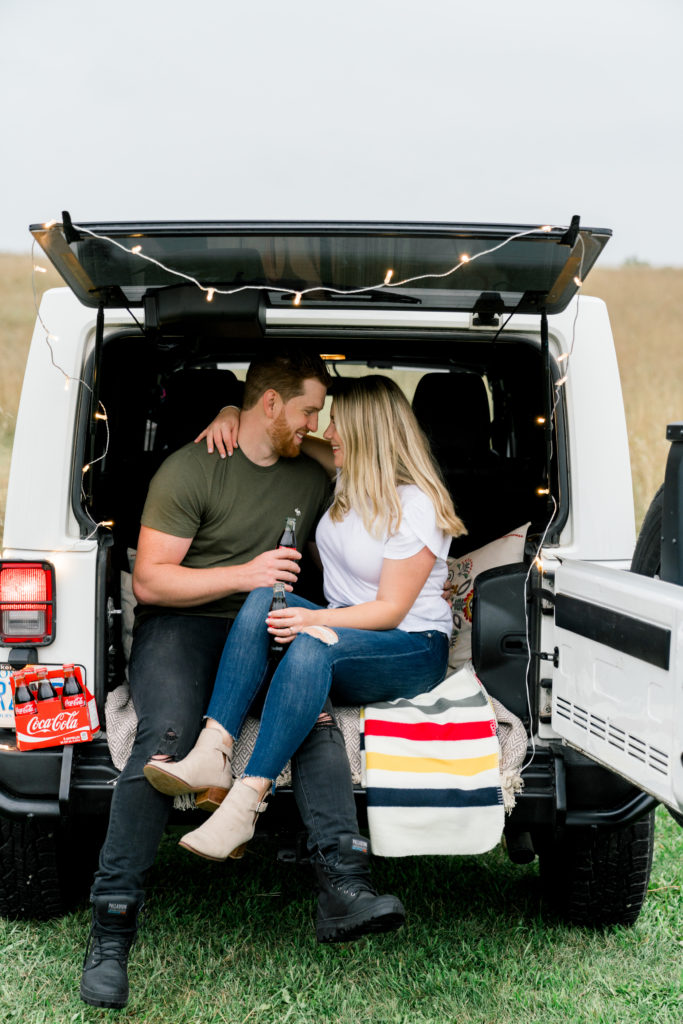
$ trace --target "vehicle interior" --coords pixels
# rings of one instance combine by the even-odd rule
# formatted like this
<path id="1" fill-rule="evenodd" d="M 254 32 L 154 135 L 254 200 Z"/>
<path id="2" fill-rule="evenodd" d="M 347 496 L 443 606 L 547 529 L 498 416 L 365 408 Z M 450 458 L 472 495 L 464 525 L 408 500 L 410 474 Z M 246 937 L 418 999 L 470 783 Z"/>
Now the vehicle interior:
<path id="1" fill-rule="evenodd" d="M 531 336 L 470 337 L 349 338 L 309 336 L 281 339 L 220 339 L 123 331 L 107 338 L 99 355 L 97 399 L 106 411 L 107 422 L 93 421 L 85 402 L 81 418 L 84 461 L 93 463 L 80 488 L 80 480 L 74 482 L 74 498 L 84 535 L 92 532 L 93 523 L 112 520 L 107 591 L 115 607 L 120 607 L 119 572 L 129 570 L 128 550 L 136 547 L 140 517 L 150 479 L 165 457 L 184 444 L 191 442 L 224 404 L 241 404 L 242 381 L 257 345 L 308 347 L 325 355 L 332 378 L 383 372 L 396 380 L 409 398 L 469 534 L 452 542 L 451 556 L 462 557 L 529 521 L 527 550 L 530 555 L 552 516 L 547 491 L 566 496 L 566 469 L 561 460 L 562 447 L 553 440 L 549 466 L 543 395 L 544 374 L 539 342 Z M 110 688 L 122 678 L 121 645 L 116 621 L 110 643 Z M 310 565 L 303 569 L 300 591 L 313 599 L 321 599 L 319 575 Z M 547 542 L 558 536 L 565 510 L 560 499 Z M 319 434 L 327 427 L 330 397 L 320 417 Z M 561 408 L 557 408 L 553 430 L 561 429 Z M 526 710 L 526 696 L 520 691 L 518 705 Z M 87 424 L 95 422 L 95 432 L 87 437 Z"/>

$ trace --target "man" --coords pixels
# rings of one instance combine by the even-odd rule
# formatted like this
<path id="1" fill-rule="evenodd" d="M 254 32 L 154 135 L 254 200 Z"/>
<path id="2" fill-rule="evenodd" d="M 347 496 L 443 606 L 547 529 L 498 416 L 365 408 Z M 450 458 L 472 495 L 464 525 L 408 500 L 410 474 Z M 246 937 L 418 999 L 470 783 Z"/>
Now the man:
<path id="1" fill-rule="evenodd" d="M 131 692 L 139 721 L 133 752 L 114 789 L 108 830 L 92 890 L 93 924 L 81 982 L 81 998 L 91 1005 L 121 1008 L 128 999 L 127 961 L 143 899 L 146 872 L 152 864 L 169 815 L 171 800 L 151 787 L 141 772 L 150 757 L 179 760 L 191 750 L 199 732 L 228 630 L 248 591 L 283 580 L 290 589 L 298 578 L 300 554 L 290 549 L 273 549 L 286 517 L 298 510 L 298 541 L 304 544 L 329 500 L 329 482 L 322 468 L 299 452 L 305 434 L 316 430 L 329 379 L 324 363 L 316 356 L 298 355 L 254 359 L 246 378 L 238 447 L 226 460 L 190 443 L 169 457 L 152 480 L 142 516 L 133 585 L 139 603 L 129 669 Z M 350 940 L 368 932 L 389 930 L 401 925 L 405 912 L 395 896 L 379 896 L 370 884 L 367 841 L 359 836 L 349 768 L 343 740 L 331 714 L 323 716 L 294 759 L 294 789 L 320 886 L 317 927 L 319 941 Z"/>

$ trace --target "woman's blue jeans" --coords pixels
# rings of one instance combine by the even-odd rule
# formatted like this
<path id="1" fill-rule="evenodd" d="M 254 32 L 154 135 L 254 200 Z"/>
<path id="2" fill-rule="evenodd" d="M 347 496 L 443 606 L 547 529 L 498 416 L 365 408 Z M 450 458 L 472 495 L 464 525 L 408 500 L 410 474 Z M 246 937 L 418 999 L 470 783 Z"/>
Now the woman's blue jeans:
<path id="1" fill-rule="evenodd" d="M 345 628 L 334 628 L 338 643 L 331 645 L 302 632 L 289 645 L 272 678 L 263 709 L 258 737 L 244 774 L 274 780 L 313 727 L 329 695 L 335 705 L 358 705 L 416 695 L 430 690 L 446 676 L 449 637 L 437 630 L 412 633 L 396 629 L 382 631 Z M 252 700 L 265 680 L 268 664 L 269 635 L 265 621 L 271 604 L 272 590 L 261 588 L 252 592 L 242 607 L 225 644 L 207 715 L 217 721 L 234 737 L 238 736 Z M 288 594 L 288 605 L 314 609 L 320 607 L 294 594 Z"/>

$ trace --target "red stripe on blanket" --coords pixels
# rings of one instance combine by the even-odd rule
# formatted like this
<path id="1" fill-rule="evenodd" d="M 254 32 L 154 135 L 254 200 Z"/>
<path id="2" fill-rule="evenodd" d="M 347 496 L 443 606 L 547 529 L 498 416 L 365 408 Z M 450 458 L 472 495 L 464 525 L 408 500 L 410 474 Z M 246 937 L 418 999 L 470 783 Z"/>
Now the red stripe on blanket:
<path id="1" fill-rule="evenodd" d="M 454 723 L 418 723 L 414 724 L 402 723 L 366 718 L 364 724 L 364 731 L 366 735 L 398 737 L 411 740 L 443 741 L 472 740 L 492 737 L 496 731 L 496 722 L 491 720 L 478 722 Z"/>

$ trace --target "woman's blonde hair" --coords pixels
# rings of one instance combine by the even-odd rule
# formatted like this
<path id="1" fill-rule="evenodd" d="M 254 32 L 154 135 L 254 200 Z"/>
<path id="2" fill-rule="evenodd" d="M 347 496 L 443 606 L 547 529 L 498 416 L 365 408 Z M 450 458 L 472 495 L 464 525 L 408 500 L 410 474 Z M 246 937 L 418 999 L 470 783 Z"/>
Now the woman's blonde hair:
<path id="1" fill-rule="evenodd" d="M 344 445 L 344 458 L 330 512 L 332 520 L 340 522 L 351 508 L 359 514 L 368 532 L 378 538 L 396 533 L 401 523 L 401 507 L 398 485 L 414 484 L 430 498 L 435 508 L 437 526 L 445 533 L 456 537 L 468 532 L 455 512 L 452 500 L 439 474 L 426 439 L 404 394 L 393 380 L 381 374 L 335 382 L 333 394 L 335 426 Z"/>

